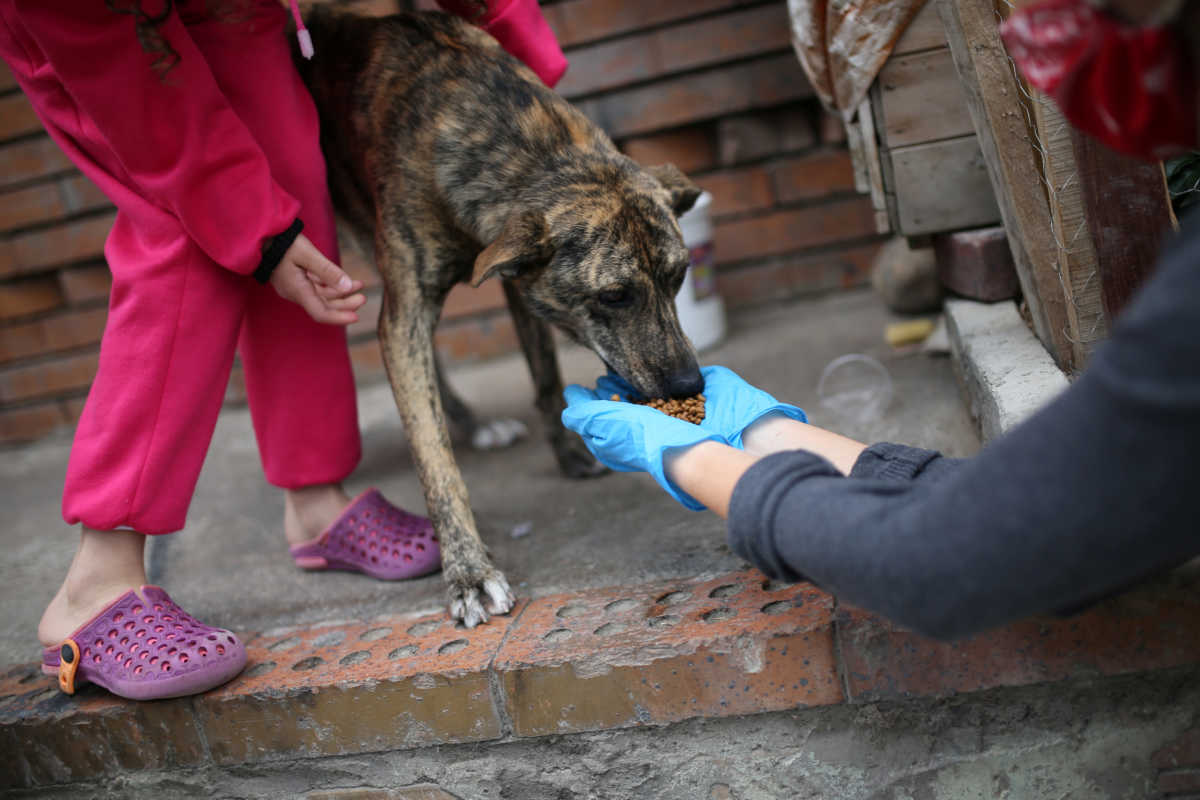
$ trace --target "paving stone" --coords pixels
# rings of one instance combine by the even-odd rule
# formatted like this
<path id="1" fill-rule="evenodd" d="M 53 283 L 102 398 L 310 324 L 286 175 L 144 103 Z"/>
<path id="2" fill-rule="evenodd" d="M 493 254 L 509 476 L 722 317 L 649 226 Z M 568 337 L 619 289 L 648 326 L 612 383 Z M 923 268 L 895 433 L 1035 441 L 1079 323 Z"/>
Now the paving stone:
<path id="1" fill-rule="evenodd" d="M 837 193 L 850 193 L 854 191 L 853 165 L 847 150 L 826 148 L 795 156 L 788 157 L 772 164 L 771 170 L 776 196 L 779 202 L 784 205 L 810 201 Z"/>
<path id="2" fill-rule="evenodd" d="M 956 363 L 969 397 L 972 414 L 977 420 L 984 440 L 989 441 L 1014 427 L 1067 389 L 1068 380 L 1024 321 L 1013 302 L 987 304 L 961 299 L 948 299 L 944 305 L 947 327 Z"/>
<path id="3" fill-rule="evenodd" d="M 836 674 L 832 633 L 832 597 L 806 584 L 773 588 L 754 571 L 721 577 L 551 596 L 532 601 L 511 632 L 495 661 L 515 734 L 531 736 L 671 722 L 698 716 L 723 716 L 842 702 L 843 696 Z"/>
<path id="4" fill-rule="evenodd" d="M 67 421 L 61 406 L 56 400 L 32 405 L 24 405 L 14 408 L 0 407 L 0 444 L 11 444 L 33 441 L 54 430 Z"/>
<path id="5" fill-rule="evenodd" d="M 397 800 L 460 800 L 457 796 L 450 793 L 433 784 L 425 784 L 401 788 L 394 793 Z"/>
<path id="6" fill-rule="evenodd" d="M 26 139 L 0 146 L 0 189 L 74 168 L 72 164 L 57 145 L 47 136 L 40 136 L 30 139 Z"/>
<path id="7" fill-rule="evenodd" d="M 580 101 L 575 105 L 614 138 L 652 133 L 690 123 L 777 105 L 811 97 L 812 91 L 792 53 L 781 53 L 668 78 L 648 85 L 622 89 Z"/>
<path id="8" fill-rule="evenodd" d="M 694 125 L 683 129 L 623 140 L 621 150 L 644 167 L 664 163 L 672 163 L 686 173 L 710 168 L 716 162 L 716 151 L 715 134 L 709 125 Z"/>
<path id="9" fill-rule="evenodd" d="M 60 283 L 62 294 L 68 304 L 75 305 L 83 303 L 108 300 L 112 281 L 110 272 L 105 262 L 61 270 L 56 273 Z"/>
<path id="10" fill-rule="evenodd" d="M 105 243 L 115 221 L 115 213 L 104 213 L 99 215 L 65 222 L 53 227 L 15 235 L 7 241 L 5 250 L 9 255 L 7 261 L 0 261 L 0 276 L 7 277 L 11 275 L 28 274 L 47 271 L 51 267 L 102 257 Z"/>
<path id="11" fill-rule="evenodd" d="M 49 398 L 86 389 L 94 378 L 98 365 L 98 351 L 66 355 L 53 360 L 37 361 L 0 370 L 0 402 L 6 403 L 37 398 Z"/>
<path id="12" fill-rule="evenodd" d="M 738 4 L 739 0 L 661 0 L 652 4 L 630 3 L 619 0 L 573 0 L 569 2 L 547 4 L 542 11 L 560 43 L 565 49 L 586 42 L 609 37 L 671 22 Z"/>
<path id="13" fill-rule="evenodd" d="M 1196 797 L 1200 790 L 1200 770 L 1186 770 L 1182 771 L 1160 774 L 1157 781 L 1157 788 L 1166 795 L 1177 796 L 1177 800 L 1189 800 Z M 1179 796 L 1186 793 L 1187 797 Z"/>
<path id="14" fill-rule="evenodd" d="M 375 788 L 354 788 L 352 789 L 344 789 L 310 792 L 305 795 L 305 800 L 393 800 L 396 796 L 391 790 Z"/>
<path id="15" fill-rule="evenodd" d="M 224 687 L 195 699 L 197 719 L 216 763 L 228 764 L 274 759 L 355 753 L 490 739 L 501 735 L 501 723 L 489 688 L 488 667 L 513 619 L 520 611 L 520 606 L 508 617 L 494 617 L 489 624 L 470 630 L 458 629 L 441 613 L 426 617 L 275 632 L 257 637 L 247 645 L 249 663 L 243 674 Z"/>
<path id="16" fill-rule="evenodd" d="M 396 789 L 365 787 L 310 792 L 305 795 L 305 800 L 459 800 L 456 796 L 449 793 L 434 784 L 419 784 Z"/>
<path id="17" fill-rule="evenodd" d="M 1177 740 L 1156 752 L 1153 756 L 1152 761 L 1155 766 L 1164 769 L 1191 767 L 1200 768 L 1200 726 L 1187 732 Z"/>
<path id="18" fill-rule="evenodd" d="M 6 282 L 0 285 L 0 321 L 29 316 L 61 306 L 64 300 L 63 293 L 52 277 L 39 277 L 32 279 Z"/>
<path id="19" fill-rule="evenodd" d="M 58 218 L 64 214 L 65 210 L 61 192 L 54 183 L 43 183 L 20 190 L 0 194 L 0 230 L 6 231 Z"/>
<path id="20" fill-rule="evenodd" d="M 92 686 L 82 687 L 73 697 L 61 693 L 52 678 L 42 675 L 34 664 L 11 669 L 0 683 L 0 729 L 3 733 L 4 768 L 0 768 L 0 786 L 31 786 L 75 781 L 123 770 L 137 770 L 194 766 L 206 760 L 206 750 L 193 721 L 190 700 L 184 699 L 147 703 L 130 703 Z"/>
<path id="21" fill-rule="evenodd" d="M 1173 667 L 1200 662 L 1200 595 L 1195 590 L 1164 591 L 1148 586 L 1103 602 L 1080 615 L 1067 618 L 1032 618 L 952 643 L 938 642 L 900 628 L 875 615 L 843 606 L 837 611 L 839 646 L 851 701 L 858 702 L 925 696 L 944 696 L 1005 686 L 1014 686 L 1102 675 L 1113 675 Z"/>
<path id="22" fill-rule="evenodd" d="M 761 215 L 720 222 L 714 225 L 715 252 L 718 264 L 733 263 L 843 242 L 852 242 L 875 236 L 873 211 L 868 197 L 851 197 L 820 205 L 777 210 Z"/>
<path id="23" fill-rule="evenodd" d="M 949 289 L 964 297 L 983 302 L 995 302 L 1016 297 L 1021 292 L 1013 258 L 1003 226 L 988 228 L 937 235 L 934 239 L 939 280 Z"/>
<path id="24" fill-rule="evenodd" d="M 231 683 L 202 696 L 144 703 L 127 702 L 88 685 L 69 698 L 32 663 L 0 673 L 0 789 L 66 784 L 141 770 L 167 771 L 210 765 L 235 769 L 258 763 L 671 723 L 695 717 L 717 718 L 842 703 L 952 695 L 998 687 L 1140 672 L 1200 663 L 1200 573 L 1180 573 L 1109 600 L 1072 619 L 1032 619 L 952 644 L 933 642 L 854 608 L 834 609 L 834 598 L 809 584 L 780 585 L 748 572 L 594 589 L 524 601 L 510 614 L 470 631 L 456 627 L 442 614 L 275 630 L 247 636 L 248 668 Z M 398 787 L 371 785 L 312 791 L 307 800 L 444 800 L 455 797 L 431 782 Z M 1200 739 L 1193 730 L 1159 747 L 1152 758 L 1166 786 L 1190 786 Z M 711 796 L 725 796 L 720 784 L 711 785 Z"/>
<path id="25" fill-rule="evenodd" d="M 875 244 L 812 254 L 792 254 L 774 258 L 762 264 L 754 264 L 734 270 L 723 270 L 718 277 L 718 289 L 729 309 L 767 303 L 779 299 L 838 288 L 845 288 L 863 284 L 877 249 Z"/>
<path id="26" fill-rule="evenodd" d="M 789 46 L 789 30 L 786 7 L 782 4 L 771 4 L 714 16 L 571 50 L 568 57 L 571 66 L 555 89 L 563 96 L 572 99 L 627 85 L 656 79 L 679 72 L 780 50 Z"/>
<path id="27" fill-rule="evenodd" d="M 710 173 L 694 179 L 698 186 L 712 194 L 713 198 L 711 213 L 714 219 L 747 212 L 760 211 L 772 205 L 771 183 L 767 171 L 761 167 L 755 166 L 745 168 L 724 170 Z"/>

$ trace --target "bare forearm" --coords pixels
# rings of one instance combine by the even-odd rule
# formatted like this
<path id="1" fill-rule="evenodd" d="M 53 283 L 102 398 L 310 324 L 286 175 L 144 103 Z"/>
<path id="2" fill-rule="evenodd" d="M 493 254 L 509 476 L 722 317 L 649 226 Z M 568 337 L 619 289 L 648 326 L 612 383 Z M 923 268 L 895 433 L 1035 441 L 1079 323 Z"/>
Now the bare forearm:
<path id="1" fill-rule="evenodd" d="M 702 442 L 689 448 L 676 450 L 666 455 L 663 465 L 670 480 L 698 501 L 723 518 L 727 517 L 733 491 L 742 475 L 758 460 L 770 454 L 787 450 L 806 450 L 825 458 L 844 474 L 848 473 L 865 447 L 863 444 L 823 429 L 782 416 L 765 418 L 750 428 L 743 438 L 745 451 L 712 441 Z"/>
<path id="2" fill-rule="evenodd" d="M 842 474 L 848 474 L 866 445 L 827 430 L 780 415 L 771 415 L 755 423 L 743 434 L 743 442 L 747 453 L 760 457 L 783 451 L 805 450 L 821 456 L 832 463 Z"/>
<path id="3" fill-rule="evenodd" d="M 716 441 L 705 441 L 688 448 L 681 448 L 667 453 L 664 459 L 664 469 L 670 480 L 693 498 L 723 518 L 727 518 L 729 505 L 735 486 L 743 474 L 757 461 L 758 457 Z"/>

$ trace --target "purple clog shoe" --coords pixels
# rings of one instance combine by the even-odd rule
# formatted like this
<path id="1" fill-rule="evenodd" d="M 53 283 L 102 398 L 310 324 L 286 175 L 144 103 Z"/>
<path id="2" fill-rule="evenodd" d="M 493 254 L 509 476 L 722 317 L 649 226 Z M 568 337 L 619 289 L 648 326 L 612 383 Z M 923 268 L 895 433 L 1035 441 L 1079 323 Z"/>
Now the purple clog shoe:
<path id="1" fill-rule="evenodd" d="M 310 542 L 290 547 L 290 552 L 297 566 L 310 570 L 334 569 L 361 572 L 381 580 L 400 580 L 429 574 L 440 568 L 440 548 L 430 520 L 395 507 L 384 498 L 377 489 L 371 488 L 359 495 L 321 536 Z"/>
<path id="2" fill-rule="evenodd" d="M 197 694 L 225 683 L 242 671 L 247 659 L 244 646 L 230 631 L 209 626 L 196 620 L 177 606 L 162 588 L 145 584 L 137 591 L 129 590 L 57 646 L 43 649 L 42 672 L 58 676 L 60 688 L 71 695 L 80 684 L 92 682 L 119 696 L 136 700 L 159 699 Z"/>

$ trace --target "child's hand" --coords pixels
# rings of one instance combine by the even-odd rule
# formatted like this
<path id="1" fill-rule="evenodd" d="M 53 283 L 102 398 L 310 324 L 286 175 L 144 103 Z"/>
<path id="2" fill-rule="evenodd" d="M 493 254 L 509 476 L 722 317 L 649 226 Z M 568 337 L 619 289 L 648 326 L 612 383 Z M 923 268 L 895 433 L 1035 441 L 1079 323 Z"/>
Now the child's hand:
<path id="1" fill-rule="evenodd" d="M 316 321 L 327 324 L 347 325 L 357 321 L 357 311 L 367 300 L 360 292 L 363 285 L 361 281 L 353 280 L 335 264 L 326 258 L 302 233 L 295 240 L 271 274 L 270 283 L 279 295 L 299 305 Z"/>

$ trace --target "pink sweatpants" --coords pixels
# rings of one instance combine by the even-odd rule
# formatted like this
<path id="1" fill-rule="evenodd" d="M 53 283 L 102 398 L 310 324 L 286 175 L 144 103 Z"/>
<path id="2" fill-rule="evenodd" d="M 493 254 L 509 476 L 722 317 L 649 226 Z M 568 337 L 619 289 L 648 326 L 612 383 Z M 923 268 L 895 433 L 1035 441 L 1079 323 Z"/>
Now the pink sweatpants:
<path id="1" fill-rule="evenodd" d="M 78 426 L 66 476 L 63 504 L 64 520 L 103 530 L 125 526 L 149 535 L 181 529 L 222 403 L 236 347 L 242 358 L 251 413 L 267 481 L 288 488 L 342 480 L 356 466 L 361 453 L 353 380 L 343 328 L 313 323 L 303 310 L 243 274 L 254 265 L 245 253 L 221 266 L 197 242 L 199 226 L 228 218 L 216 233 L 245 217 L 260 220 L 265 236 L 280 232 L 297 215 L 305 222 L 304 232 L 331 260 L 339 257 L 313 105 L 290 60 L 283 8 L 273 3 L 258 3 L 251 24 L 198 19 L 176 21 L 188 39 L 174 38 L 181 56 L 177 80 L 184 80 L 205 62 L 221 95 L 267 157 L 270 178 L 283 190 L 263 193 L 250 168 L 225 172 L 251 177 L 222 186 L 221 202 L 189 220 L 144 188 L 159 172 L 136 173 L 128 164 L 141 154 L 118 148 L 114 137 L 136 135 L 104 116 L 112 107 L 86 107 L 86 79 L 57 74 L 52 50 L 61 41 L 64 58 L 85 58 L 96 29 L 47 32 L 33 28 L 48 4 L 28 2 L 26 14 L 0 11 L 0 50 L 54 138 L 79 167 L 117 204 L 119 212 L 105 252 L 113 277 L 109 316 L 100 351 L 99 368 Z M 113 105 L 143 102 L 111 56 L 91 62 L 98 73 L 116 69 L 109 77 Z M 179 137 L 220 135 L 212 130 L 189 131 L 187 106 L 179 105 Z M 102 2 L 88 3 L 62 19 L 110 12 Z M 216 168 L 228 168 L 220 151 L 210 153 Z M 209 109 L 207 119 L 217 127 L 223 118 Z M 145 109 L 129 104 L 129 114 L 136 119 Z M 249 241 L 247 253 L 256 253 L 261 241 Z M 191 195 L 184 191 L 175 205 L 183 206 Z"/>

